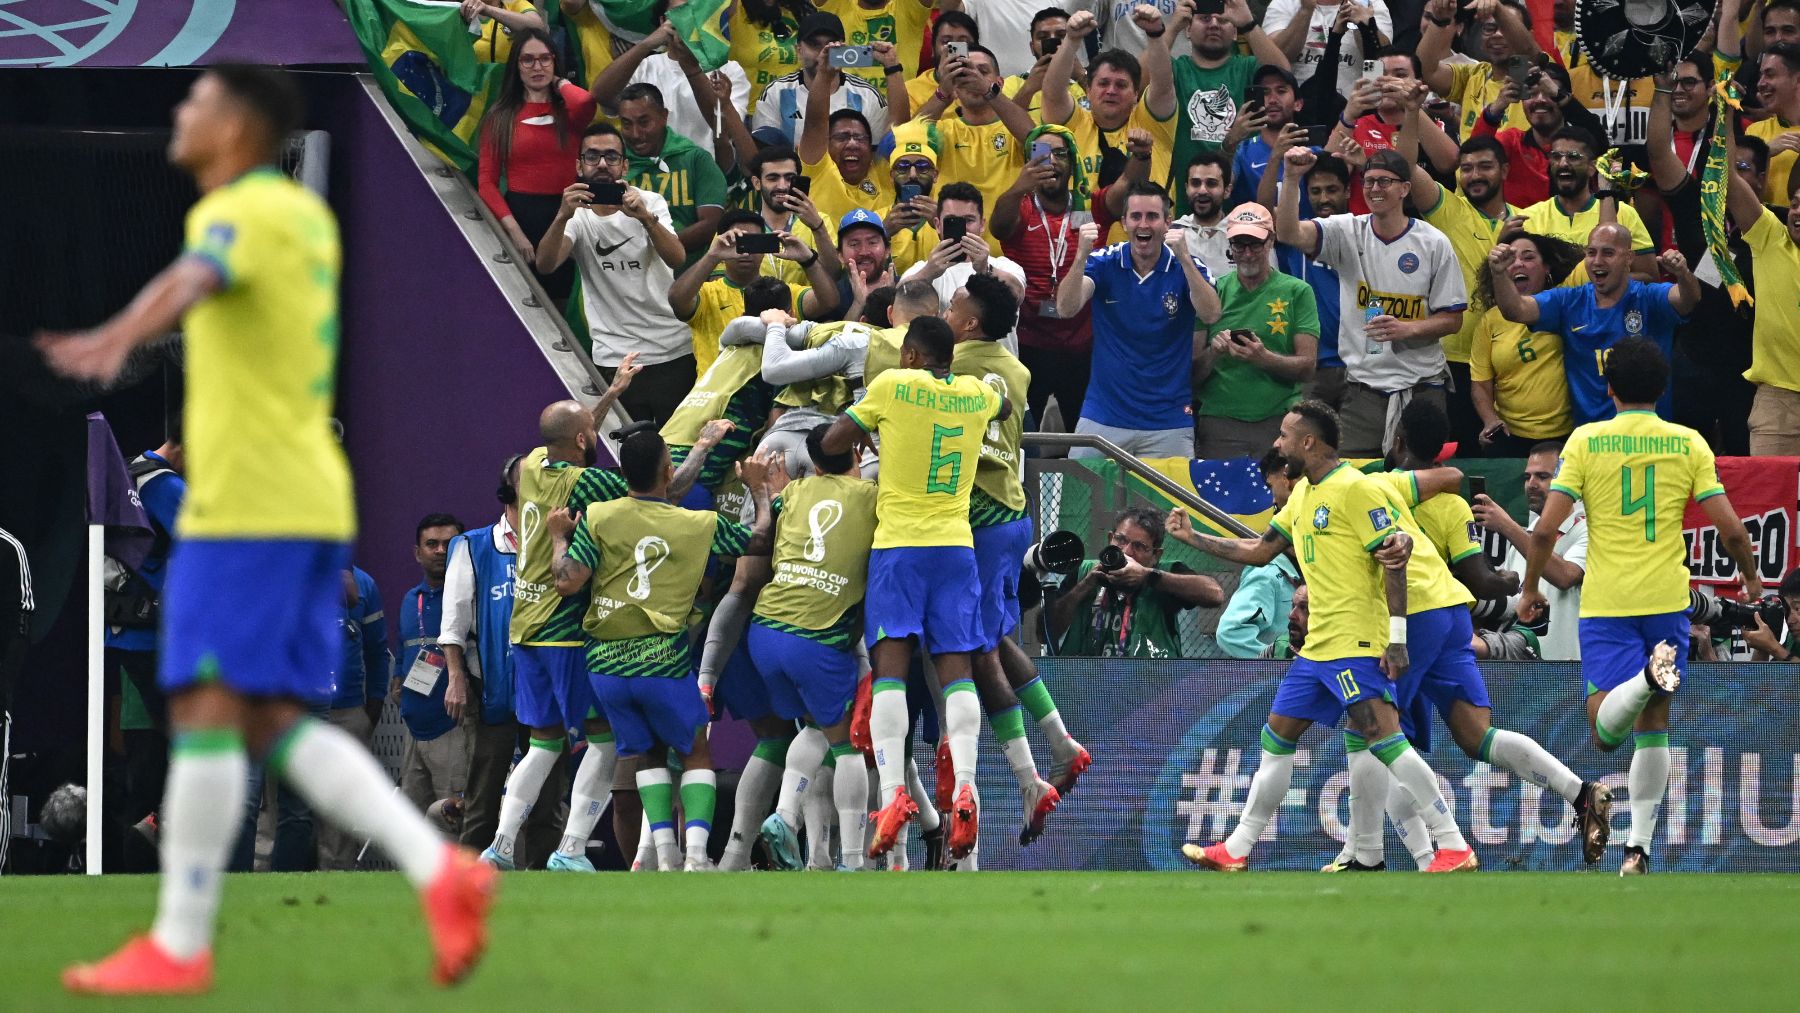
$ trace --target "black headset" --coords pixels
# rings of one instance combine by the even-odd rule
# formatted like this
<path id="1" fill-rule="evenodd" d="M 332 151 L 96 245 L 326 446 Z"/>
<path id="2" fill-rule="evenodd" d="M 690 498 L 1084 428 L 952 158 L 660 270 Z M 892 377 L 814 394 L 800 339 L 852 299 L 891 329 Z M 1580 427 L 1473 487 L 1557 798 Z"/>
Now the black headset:
<path id="1" fill-rule="evenodd" d="M 496 496 L 500 503 L 506 506 L 515 504 L 518 498 L 517 489 L 511 478 L 514 469 L 525 455 L 520 453 L 515 453 L 507 458 L 503 465 L 497 490 Z"/>

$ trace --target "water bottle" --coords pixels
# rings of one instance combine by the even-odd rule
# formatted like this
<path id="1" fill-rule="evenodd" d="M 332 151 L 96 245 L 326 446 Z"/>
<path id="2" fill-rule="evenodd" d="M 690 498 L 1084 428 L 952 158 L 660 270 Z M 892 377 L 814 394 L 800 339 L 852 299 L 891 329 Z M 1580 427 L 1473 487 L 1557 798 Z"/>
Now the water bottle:
<path id="1" fill-rule="evenodd" d="M 1382 308 L 1376 303 L 1371 300 L 1364 306 L 1365 324 L 1365 336 L 1367 340 L 1367 355 L 1373 355 L 1380 354 L 1382 347 L 1382 343 L 1368 336 L 1367 327 L 1368 323 L 1383 313 Z"/>

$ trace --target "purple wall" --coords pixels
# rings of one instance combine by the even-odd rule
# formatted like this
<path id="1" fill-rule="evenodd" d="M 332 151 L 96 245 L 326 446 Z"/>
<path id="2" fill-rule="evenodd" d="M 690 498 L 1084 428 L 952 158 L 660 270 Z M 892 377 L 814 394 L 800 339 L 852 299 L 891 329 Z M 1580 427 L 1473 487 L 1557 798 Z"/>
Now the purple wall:
<path id="1" fill-rule="evenodd" d="M 143 0 L 127 4 L 98 4 L 85 0 L 33 0 L 28 11 L 16 6 L 11 14 L 54 32 L 57 46 L 44 34 L 15 30 L 0 36 L 0 60 L 13 66 L 89 67 L 187 66 L 234 60 L 287 65 L 360 64 L 364 57 L 345 17 L 333 0 Z"/>

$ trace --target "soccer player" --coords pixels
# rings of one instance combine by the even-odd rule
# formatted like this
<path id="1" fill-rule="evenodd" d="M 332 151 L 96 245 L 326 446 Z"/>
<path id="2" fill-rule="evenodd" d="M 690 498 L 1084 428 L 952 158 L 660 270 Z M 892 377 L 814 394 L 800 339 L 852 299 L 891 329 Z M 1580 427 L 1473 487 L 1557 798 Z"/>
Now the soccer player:
<path id="1" fill-rule="evenodd" d="M 1299 737 L 1316 721 L 1334 725 L 1341 717 L 1415 802 L 1440 850 L 1426 872 L 1472 871 L 1478 865 L 1440 793 L 1434 773 L 1402 734 L 1393 681 L 1408 669 L 1408 554 L 1427 550 L 1395 524 L 1398 511 L 1382 484 L 1357 472 L 1338 457 L 1338 416 L 1321 402 L 1306 400 L 1289 409 L 1275 443 L 1296 482 L 1287 504 L 1260 540 L 1197 535 L 1198 548 L 1225 560 L 1259 566 L 1296 545 L 1305 582 L 1311 588 L 1309 628 L 1305 644 L 1279 686 L 1262 734 L 1263 755 L 1237 826 L 1225 841 L 1206 846 L 1184 845 L 1182 854 L 1197 866 L 1222 871 L 1245 871 L 1251 849 L 1288 791 Z M 1380 771 L 1351 759 L 1351 798 L 1385 798 Z M 1374 867 L 1381 860 L 1358 849 L 1357 860 Z"/>
<path id="2" fill-rule="evenodd" d="M 780 719 L 805 721 L 812 733 L 799 735 L 788 749 L 776 808 L 759 830 L 778 867 L 797 870 L 802 863 L 796 832 L 800 822 L 800 800 L 824 763 L 827 749 L 834 765 L 832 792 L 838 818 L 844 866 L 852 871 L 863 867 L 869 784 L 862 756 L 849 742 L 850 719 L 862 666 L 855 649 L 875 527 L 876 485 L 859 477 L 860 462 L 855 451 L 830 455 L 820 445 L 829 425 L 822 423 L 807 434 L 806 447 L 814 474 L 789 483 L 772 505 L 774 517 L 773 582 L 759 597 L 748 636 L 749 651 Z M 822 830 L 809 824 L 809 835 Z"/>
<path id="3" fill-rule="evenodd" d="M 1598 748 L 1611 753 L 1631 734 L 1634 746 L 1627 785 L 1632 818 L 1620 876 L 1648 873 L 1649 851 L 1669 775 L 1669 697 L 1679 687 L 1689 648 L 1689 573 L 1681 520 L 1691 497 L 1720 533 L 1721 545 L 1741 572 L 1746 599 L 1762 595 L 1755 546 L 1717 478 L 1713 452 L 1699 432 L 1658 418 L 1654 409 L 1669 380 L 1669 365 L 1655 343 L 1632 337 L 1611 347 L 1603 372 L 1617 415 L 1578 427 L 1566 443 L 1542 514 L 1533 532 L 1518 612 L 1521 623 L 1535 621 L 1546 604 L 1539 582 L 1563 524 L 1578 499 L 1586 510 L 1590 543 L 1580 611 L 1581 669 L 1587 692 L 1586 712 Z"/>
<path id="4" fill-rule="evenodd" d="M 213 977 L 212 939 L 224 868 L 237 835 L 252 752 L 293 786 L 314 809 L 341 826 L 365 828 L 419 892 L 435 953 L 434 976 L 441 985 L 463 979 L 482 954 L 495 877 L 470 854 L 445 842 L 349 733 L 308 715 L 302 700 L 330 696 L 354 516 L 349 468 L 329 426 L 339 334 L 337 287 L 341 258 L 336 223 L 326 204 L 278 171 L 279 154 L 303 117 L 300 93 L 286 74 L 266 68 L 220 63 L 202 73 L 176 111 L 168 158 L 193 177 L 203 196 L 187 214 L 185 251 L 121 312 L 92 331 L 36 338 L 52 369 L 70 377 L 110 384 L 134 349 L 180 326 L 188 344 L 184 426 L 189 484 L 168 566 L 158 684 L 168 695 L 172 742 L 164 799 L 159 810 L 161 877 L 156 924 L 106 959 L 66 969 L 62 984 L 73 992 L 112 995 L 188 995 L 209 991 Z"/>
<path id="5" fill-rule="evenodd" d="M 587 635 L 585 668 L 596 699 L 609 720 L 621 759 L 645 758 L 635 776 L 662 870 L 671 871 L 681 862 L 673 825 L 673 789 L 665 752 L 673 748 L 684 762 L 680 791 L 685 822 L 686 871 L 711 871 L 707 851 L 717 786 L 707 739 L 708 714 L 691 669 L 689 628 L 699 619 L 694 604 L 711 556 L 767 555 L 771 544 L 765 459 L 752 457 L 738 468 L 757 512 L 753 529 L 709 511 L 686 510 L 670 502 L 674 466 L 662 436 L 647 429 L 630 434 L 619 446 L 620 468 L 630 492 L 626 498 L 591 504 L 584 512 L 559 510 L 545 519 L 552 540 L 556 592 L 568 598 L 588 588 L 590 601 L 580 622 Z"/>
<path id="6" fill-rule="evenodd" d="M 870 727 L 881 790 L 881 807 L 868 855 L 877 858 L 890 851 L 907 819 L 919 810 L 906 789 L 907 672 L 916 643 L 930 653 L 940 682 L 956 786 L 947 851 L 952 859 L 966 858 L 977 842 L 978 814 L 973 788 L 981 717 L 969 656 L 983 645 L 979 616 L 981 590 L 969 521 L 971 495 L 987 426 L 1010 416 L 1010 402 L 980 380 L 951 373 L 955 339 L 947 322 L 933 316 L 911 320 L 901 349 L 899 366 L 871 380 L 863 398 L 833 422 L 821 445 L 826 454 L 844 454 L 866 434 L 879 434 L 883 461 L 878 482 L 877 525 L 869 567 L 864 621 L 874 674 Z"/>

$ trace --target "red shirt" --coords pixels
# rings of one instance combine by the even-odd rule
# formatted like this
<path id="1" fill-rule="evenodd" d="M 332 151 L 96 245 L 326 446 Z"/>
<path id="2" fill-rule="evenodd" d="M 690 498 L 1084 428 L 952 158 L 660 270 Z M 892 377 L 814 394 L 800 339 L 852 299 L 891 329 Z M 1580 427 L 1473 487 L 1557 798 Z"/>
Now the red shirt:
<path id="1" fill-rule="evenodd" d="M 560 91 L 567 113 L 563 142 L 559 147 L 549 102 L 525 103 L 516 115 L 506 166 L 506 192 L 559 196 L 575 180 L 581 133 L 595 118 L 597 104 L 587 91 L 569 82 L 561 82 Z M 479 156 L 478 177 L 480 197 L 498 219 L 512 216 L 501 189 L 501 167 L 498 149 L 491 131 L 484 128 Z"/>
<path id="2" fill-rule="evenodd" d="M 1020 346 L 1075 352 L 1086 352 L 1092 345 L 1091 306 L 1085 305 L 1075 317 L 1064 319 L 1043 314 L 1044 305 L 1055 300 L 1056 283 L 1074 270 L 1079 227 L 1093 215 L 1081 210 L 1055 214 L 1042 210 L 1032 194 L 1020 198 L 1019 224 L 1013 236 L 1000 242 L 1004 255 L 1024 268 L 1027 281 L 1018 324 Z"/>
<path id="3" fill-rule="evenodd" d="M 1544 201 L 1550 197 L 1547 153 L 1532 140 L 1528 132 L 1515 128 L 1495 129 L 1484 115 L 1477 116 L 1471 136 L 1494 136 L 1508 153 L 1507 177 L 1503 189 L 1506 203 L 1522 208 Z"/>
<path id="4" fill-rule="evenodd" d="M 1394 149 L 1393 139 L 1399 130 L 1399 125 L 1386 123 L 1375 113 L 1368 113 L 1358 119 L 1352 132 L 1354 138 L 1367 154 Z M 1369 214 L 1361 182 L 1361 172 L 1357 171 L 1349 183 L 1349 209 L 1352 214 Z"/>

